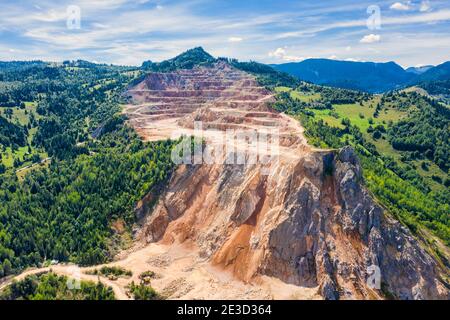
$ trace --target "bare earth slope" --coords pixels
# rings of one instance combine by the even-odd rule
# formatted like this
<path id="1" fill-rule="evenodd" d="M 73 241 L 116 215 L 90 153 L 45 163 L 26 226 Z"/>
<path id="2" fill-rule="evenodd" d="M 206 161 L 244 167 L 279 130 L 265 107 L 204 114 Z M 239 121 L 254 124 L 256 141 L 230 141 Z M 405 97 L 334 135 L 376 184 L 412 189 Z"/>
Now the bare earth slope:
<path id="1" fill-rule="evenodd" d="M 308 146 L 299 125 L 288 117 L 271 110 L 267 102 L 274 101 L 269 91 L 260 87 L 252 76 L 232 68 L 224 63 L 218 63 L 212 68 L 197 68 L 164 74 L 154 73 L 128 92 L 134 103 L 124 110 L 132 124 L 145 140 L 154 140 L 173 137 L 174 133 L 194 134 L 193 121 L 202 121 L 204 129 L 253 129 L 259 132 L 276 127 L 279 133 L 280 155 L 263 164 L 213 164 L 181 165 L 175 173 L 165 193 L 154 210 L 147 210 L 144 200 L 136 210 L 142 221 L 136 237 L 144 243 L 158 243 L 165 246 L 181 246 L 187 248 L 216 268 L 229 272 L 236 278 L 248 283 L 259 284 L 265 275 L 300 288 L 318 288 L 322 297 L 330 299 L 345 298 L 382 298 L 382 290 L 373 289 L 367 285 L 368 267 L 380 267 L 383 290 L 403 299 L 438 298 L 449 299 L 449 292 L 440 279 L 438 267 L 429 254 L 422 249 L 406 228 L 385 214 L 362 186 L 361 168 L 352 149 L 346 148 L 337 152 L 315 150 Z M 212 134 L 203 136 L 210 143 L 216 143 Z"/>

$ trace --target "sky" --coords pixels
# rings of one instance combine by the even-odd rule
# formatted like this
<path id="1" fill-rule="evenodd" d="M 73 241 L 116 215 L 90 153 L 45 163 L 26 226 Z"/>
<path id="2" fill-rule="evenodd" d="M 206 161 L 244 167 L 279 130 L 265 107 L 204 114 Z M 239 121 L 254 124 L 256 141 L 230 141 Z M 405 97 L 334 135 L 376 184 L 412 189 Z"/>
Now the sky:
<path id="1" fill-rule="evenodd" d="M 216 57 L 232 57 L 244 61 L 253 60 L 265 63 L 281 63 L 301 61 L 308 58 L 324 58 L 354 61 L 396 62 L 403 67 L 440 64 L 450 59 L 450 0 L 375 1 L 317 0 L 276 1 L 258 0 L 79 0 L 62 1 L 36 0 L 0 0 L 0 60 L 34 60 L 57 61 L 83 59 L 95 62 L 125 65 L 139 65 L 145 60 L 160 61 L 173 57 L 190 48 L 200 46 Z"/>

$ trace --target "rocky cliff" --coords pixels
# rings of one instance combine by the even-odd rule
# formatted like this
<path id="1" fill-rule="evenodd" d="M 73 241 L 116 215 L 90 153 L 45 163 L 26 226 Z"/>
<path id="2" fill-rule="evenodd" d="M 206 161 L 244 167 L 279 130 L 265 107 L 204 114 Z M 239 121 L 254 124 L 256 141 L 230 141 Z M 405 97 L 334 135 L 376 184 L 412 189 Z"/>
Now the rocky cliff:
<path id="1" fill-rule="evenodd" d="M 412 236 L 409 231 L 386 213 L 371 197 L 363 186 L 362 172 L 354 151 L 350 148 L 334 151 L 315 150 L 307 145 L 300 127 L 290 119 L 271 110 L 265 102 L 271 100 L 271 94 L 259 86 L 251 76 L 225 65 L 217 65 L 212 68 L 200 68 L 167 74 L 151 74 L 129 93 L 135 103 L 126 109 L 131 123 L 144 138 L 149 140 L 167 138 L 177 129 L 192 134 L 192 121 L 201 121 L 219 131 L 235 126 L 251 128 L 259 132 L 269 127 L 279 128 L 280 155 L 263 164 L 214 164 L 180 165 L 155 208 L 137 208 L 142 217 L 136 237 L 144 243 L 182 244 L 199 252 L 200 257 L 218 267 L 231 272 L 242 281 L 256 283 L 261 275 L 273 276 L 287 283 L 303 287 L 318 287 L 321 295 L 327 299 L 375 299 L 393 296 L 402 299 L 450 299 L 449 290 L 441 279 L 437 264 Z"/>
<path id="2" fill-rule="evenodd" d="M 312 287 L 319 285 L 322 296 L 327 299 L 349 298 L 382 298 L 388 293 L 400 299 L 412 299 L 449 298 L 448 291 L 440 280 L 436 263 L 410 234 L 408 230 L 390 217 L 372 199 L 362 185 L 361 169 L 352 148 L 345 148 L 337 153 L 311 153 L 294 163 L 278 163 L 269 176 L 262 175 L 260 166 L 213 166 L 201 165 L 180 167 L 175 174 L 166 193 L 152 214 L 147 217 L 139 234 L 140 239 L 149 242 L 160 241 L 164 243 L 184 243 L 198 247 L 202 255 L 213 263 L 231 271 L 243 281 L 251 281 L 260 274 L 270 275 L 296 285 Z M 381 291 L 368 285 L 369 270 L 372 265 L 380 268 Z"/>

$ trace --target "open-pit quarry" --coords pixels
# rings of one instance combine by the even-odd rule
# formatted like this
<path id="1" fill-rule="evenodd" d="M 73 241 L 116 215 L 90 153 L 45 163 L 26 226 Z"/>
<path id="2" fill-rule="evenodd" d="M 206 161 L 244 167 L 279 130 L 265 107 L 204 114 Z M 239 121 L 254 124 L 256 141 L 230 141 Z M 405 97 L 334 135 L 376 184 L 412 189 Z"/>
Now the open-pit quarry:
<path id="1" fill-rule="evenodd" d="M 214 285 L 209 285 L 194 277 L 182 277 L 188 288 L 172 297 L 191 298 L 242 298 L 242 291 L 217 290 L 217 282 L 240 284 L 260 294 L 248 294 L 247 298 L 296 298 L 311 299 L 319 297 L 330 299 L 381 298 L 388 292 L 398 297 L 411 299 L 448 297 L 448 291 L 440 281 L 438 267 L 434 261 L 404 227 L 390 217 L 371 197 L 362 185 L 362 173 L 358 160 L 351 147 L 340 150 L 317 150 L 309 146 L 297 121 L 272 109 L 270 103 L 275 101 L 271 92 L 259 85 L 254 76 L 234 68 L 224 62 L 218 62 L 210 67 L 199 67 L 167 73 L 150 73 L 127 93 L 131 102 L 124 110 L 130 123 L 144 140 L 149 141 L 199 134 L 194 123 L 202 123 L 202 138 L 207 144 L 217 145 L 228 141 L 214 138 L 230 130 L 252 130 L 258 133 L 270 132 L 278 145 L 277 153 L 264 161 L 254 161 L 242 164 L 233 162 L 182 164 L 174 173 L 164 193 L 155 207 L 148 208 L 145 198 L 136 209 L 140 222 L 135 239 L 143 246 L 159 246 L 167 259 L 167 267 L 170 272 L 159 271 L 170 279 L 171 272 L 189 270 L 190 275 L 200 273 L 207 276 Z M 252 149 L 243 141 L 238 140 L 232 152 L 239 152 L 239 146 L 245 145 L 246 159 L 254 152 L 259 156 L 267 155 L 260 148 Z M 154 287 L 161 289 L 170 282 L 160 280 Z M 171 252 L 184 252 L 182 256 L 172 257 Z"/>
<path id="2" fill-rule="evenodd" d="M 127 299 L 126 286 L 132 281 L 138 282 L 141 272 L 152 271 L 156 274 L 150 285 L 168 299 L 382 299 L 389 295 L 404 299 L 449 299 L 449 291 L 441 281 L 440 267 L 408 230 L 375 202 L 364 186 L 361 167 L 354 151 L 348 147 L 338 150 L 317 150 L 308 145 L 299 122 L 273 110 L 270 104 L 276 100 L 271 92 L 258 84 L 254 76 L 236 69 L 222 61 L 212 65 L 164 73 L 150 73 L 126 92 L 130 102 L 123 110 L 130 124 L 146 142 L 201 134 L 202 144 L 226 151 L 215 160 L 232 159 L 232 161 L 201 161 L 179 164 L 155 205 L 153 195 L 149 194 L 136 205 L 135 246 L 119 255 L 109 266 L 119 266 L 134 272 L 130 279 L 120 278 L 114 281 L 98 277 L 113 288 L 118 298 Z M 240 140 L 225 134 L 229 131 L 255 132 L 256 136 L 268 134 L 277 151 L 252 145 L 251 134 Z M 67 274 L 69 266 L 55 266 L 54 272 Z M 244 160 L 257 159 L 239 163 L 237 155 L 244 151 Z M 92 277 L 82 272 L 82 279 Z M 233 148 L 228 149 L 231 139 Z"/>

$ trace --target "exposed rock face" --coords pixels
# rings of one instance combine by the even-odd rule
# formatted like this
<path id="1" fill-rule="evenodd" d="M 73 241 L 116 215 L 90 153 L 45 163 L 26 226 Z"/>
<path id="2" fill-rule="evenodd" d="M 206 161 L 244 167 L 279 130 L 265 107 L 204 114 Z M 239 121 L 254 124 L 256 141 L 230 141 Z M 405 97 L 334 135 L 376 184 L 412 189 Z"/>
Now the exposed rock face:
<path id="1" fill-rule="evenodd" d="M 165 243 L 184 242 L 198 246 L 205 258 L 232 271 L 244 281 L 250 281 L 259 274 L 274 276 L 286 282 L 302 286 L 320 286 L 321 293 L 326 299 L 351 298 L 381 298 L 381 290 L 373 290 L 367 284 L 367 268 L 374 265 L 381 269 L 381 281 L 385 289 L 399 298 L 410 299 L 448 298 L 448 291 L 440 281 L 436 264 L 404 227 L 386 215 L 361 186 L 361 170 L 352 149 L 346 148 L 335 155 L 328 153 L 312 153 L 299 159 L 297 163 L 280 163 L 274 167 L 271 176 L 260 175 L 261 168 L 257 166 L 184 166 L 179 168 L 155 211 L 148 217 L 138 237 L 148 242 L 161 241 Z M 330 175 L 326 174 L 329 164 L 334 167 Z"/>
<path id="2" fill-rule="evenodd" d="M 274 276 L 288 283 L 306 287 L 319 287 L 321 295 L 326 299 L 383 298 L 383 291 L 368 285 L 369 271 L 379 268 L 383 290 L 403 299 L 449 299 L 449 291 L 440 278 L 436 263 L 403 226 L 390 217 L 376 204 L 362 185 L 362 171 L 354 152 L 350 147 L 335 152 L 315 150 L 307 146 L 300 130 L 282 115 L 277 114 L 263 104 L 237 102 L 234 106 L 223 107 L 217 115 L 217 104 L 223 103 L 224 96 L 208 100 L 209 104 L 177 118 L 177 126 L 189 128 L 193 118 L 210 123 L 227 123 L 222 117 L 234 115 L 230 123 L 244 122 L 249 111 L 262 114 L 265 120 L 276 119 L 276 125 L 282 128 L 280 136 L 293 136 L 282 145 L 280 156 L 264 164 L 219 164 L 181 165 L 174 174 L 165 192 L 153 212 L 138 212 L 141 216 L 147 213 L 136 236 L 143 242 L 182 243 L 200 250 L 201 256 L 215 265 L 230 271 L 244 281 L 257 281 L 259 275 Z M 172 75 L 149 75 L 146 83 L 160 90 L 158 96 L 165 97 L 166 88 L 177 82 Z M 261 88 L 257 89 L 251 77 L 240 78 L 237 71 L 221 65 L 218 70 L 236 81 L 244 81 L 261 95 L 269 95 Z M 245 124 L 262 131 L 269 122 Z M 198 87 L 205 84 L 205 78 L 199 77 Z M 197 81 L 193 75 L 190 85 L 195 87 Z M 144 131 L 145 137 L 151 139 L 151 131 Z M 140 102 L 147 99 L 144 94 L 139 93 Z M 193 70 L 195 74 L 205 74 L 204 70 Z M 232 83 L 216 84 L 225 88 Z M 156 119 L 152 125 L 159 124 Z"/>

